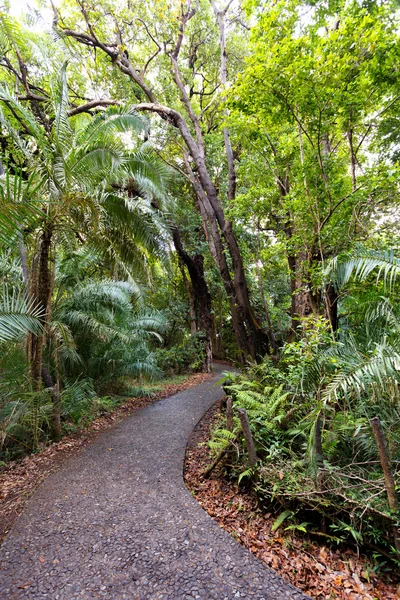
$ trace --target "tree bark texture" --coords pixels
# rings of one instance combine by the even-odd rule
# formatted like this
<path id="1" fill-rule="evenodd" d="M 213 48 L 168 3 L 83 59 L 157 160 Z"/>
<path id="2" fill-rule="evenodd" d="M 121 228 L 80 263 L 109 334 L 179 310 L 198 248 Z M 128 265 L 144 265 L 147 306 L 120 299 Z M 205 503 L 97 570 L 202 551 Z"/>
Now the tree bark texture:
<path id="1" fill-rule="evenodd" d="M 229 432 L 233 430 L 233 402 L 232 398 L 228 397 L 226 403 L 226 428 Z"/>
<path id="2" fill-rule="evenodd" d="M 30 291 L 32 296 L 35 300 L 38 307 L 42 309 L 41 323 L 43 328 L 40 334 L 30 333 L 28 337 L 28 358 L 30 366 L 30 375 L 34 391 L 41 390 L 42 382 L 43 350 L 45 339 L 45 329 L 50 317 L 51 294 L 52 288 L 52 273 L 50 265 L 50 255 L 52 242 L 53 230 L 52 225 L 45 224 L 43 228 L 39 244 L 38 252 L 33 262 L 31 273 Z"/>
<path id="3" fill-rule="evenodd" d="M 324 300 L 325 307 L 324 312 L 325 317 L 329 320 L 331 327 L 332 331 L 335 332 L 338 330 L 339 323 L 338 310 L 338 301 L 339 297 L 337 292 L 334 286 L 330 283 L 325 289 Z"/>
<path id="4" fill-rule="evenodd" d="M 212 360 L 212 343 L 213 327 L 211 298 L 205 278 L 204 274 L 203 255 L 197 254 L 191 257 L 184 249 L 180 233 L 178 228 L 174 227 L 172 232 L 175 247 L 179 258 L 188 269 L 191 285 L 191 296 L 194 302 L 195 320 L 198 324 L 198 328 L 204 333 L 205 339 L 204 344 L 205 358 L 202 371 L 211 372 Z"/>
<path id="5" fill-rule="evenodd" d="M 288 254 L 288 259 L 291 293 L 291 307 L 292 329 L 292 333 L 295 337 L 298 332 L 298 328 L 304 318 L 313 314 L 315 314 L 316 304 L 312 297 L 312 293 L 305 281 L 304 272 L 304 268 L 307 263 L 307 259 L 306 252 L 302 252 L 298 255 Z"/>
<path id="6" fill-rule="evenodd" d="M 192 286 L 186 275 L 185 265 L 178 253 L 179 266 L 187 293 L 189 304 L 189 308 L 190 330 L 191 336 L 195 335 L 197 331 L 197 323 L 198 321 L 196 307 L 196 299 L 194 295 Z"/>
<path id="7" fill-rule="evenodd" d="M 399 503 L 395 487 L 395 483 L 389 454 L 382 426 L 379 417 L 376 416 L 371 419 L 371 424 L 378 449 L 379 457 L 384 477 L 389 507 L 394 513 L 399 513 Z M 398 554 L 400 554 L 400 533 L 397 527 L 393 526 L 393 533 L 395 546 Z"/>
<path id="8" fill-rule="evenodd" d="M 253 437 L 251 432 L 250 425 L 247 413 L 245 409 L 239 407 L 238 411 L 244 436 L 249 457 L 249 462 L 251 467 L 255 467 L 257 460 L 257 456 Z"/>

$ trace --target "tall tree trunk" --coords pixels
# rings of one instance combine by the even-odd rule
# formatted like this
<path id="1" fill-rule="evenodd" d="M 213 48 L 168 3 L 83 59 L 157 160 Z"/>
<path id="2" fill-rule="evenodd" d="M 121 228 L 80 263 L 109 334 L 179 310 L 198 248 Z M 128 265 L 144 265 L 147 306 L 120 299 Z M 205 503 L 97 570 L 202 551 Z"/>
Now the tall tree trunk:
<path id="1" fill-rule="evenodd" d="M 192 286 L 189 281 L 186 275 L 185 269 L 185 265 L 183 261 L 179 255 L 179 266 L 187 293 L 189 304 L 189 308 L 190 330 L 191 336 L 195 335 L 197 331 L 197 323 L 198 321 L 196 309 L 196 299 L 194 295 Z"/>
<path id="2" fill-rule="evenodd" d="M 278 345 L 273 329 L 270 313 L 265 296 L 263 280 L 261 270 L 261 264 L 262 266 L 261 257 L 260 230 L 259 223 L 257 223 L 257 261 L 256 265 L 257 269 L 257 273 L 259 281 L 259 285 L 260 293 L 264 309 L 265 316 L 268 326 L 268 334 L 270 341 L 273 353 L 278 356 L 279 353 L 279 349 Z"/>
<path id="3" fill-rule="evenodd" d="M 42 308 L 44 314 L 41 318 L 42 330 L 39 335 L 31 333 L 28 337 L 28 358 L 30 365 L 30 373 L 33 389 L 38 392 L 42 387 L 42 382 L 50 391 L 53 404 L 51 426 L 52 438 L 57 441 L 61 438 L 61 411 L 60 388 L 59 382 L 54 383 L 49 369 L 43 362 L 43 351 L 46 339 L 46 330 L 51 316 L 51 298 L 53 282 L 53 271 L 51 267 L 51 252 L 54 228 L 53 223 L 45 223 L 43 228 L 39 244 L 39 248 L 32 264 L 30 288 L 32 296 L 36 300 L 36 304 Z"/>
<path id="4" fill-rule="evenodd" d="M 192 294 L 195 299 L 195 307 L 199 329 L 204 333 L 204 348 L 205 356 L 203 366 L 203 372 L 211 372 L 212 364 L 212 346 L 213 324 L 211 310 L 211 298 L 205 278 L 204 274 L 203 257 L 199 253 L 192 257 L 184 249 L 180 233 L 178 228 L 174 227 L 172 232 L 173 236 L 174 244 L 180 259 L 187 267 L 191 283 L 192 290 Z"/>
<path id="5" fill-rule="evenodd" d="M 296 256 L 292 254 L 288 254 L 288 263 L 290 275 L 291 299 L 292 336 L 297 335 L 299 326 L 302 322 L 304 318 L 314 314 L 318 314 L 319 310 L 319 302 L 318 297 L 313 294 L 311 290 L 311 285 L 307 273 L 309 266 L 309 262 L 306 251 L 302 251 Z"/>
<path id="6" fill-rule="evenodd" d="M 42 309 L 41 323 L 43 328 L 40 334 L 29 334 L 28 345 L 28 357 L 30 365 L 30 373 L 33 389 L 37 391 L 41 389 L 42 385 L 43 350 L 45 339 L 46 327 L 50 316 L 52 281 L 52 275 L 50 265 L 50 255 L 53 232 L 53 226 L 50 224 L 45 224 L 43 228 L 39 245 L 38 253 L 33 262 L 31 273 L 31 283 L 30 287 L 32 296 L 36 301 L 37 306 Z"/>
<path id="7" fill-rule="evenodd" d="M 308 253 L 305 251 L 297 252 L 292 248 L 294 235 L 291 216 L 288 216 L 288 220 L 283 227 L 288 246 L 287 260 L 288 262 L 291 293 L 291 306 L 290 313 L 292 321 L 291 330 L 289 337 L 290 340 L 297 336 L 299 326 L 303 318 L 313 313 L 313 302 L 311 296 L 311 291 L 306 283 L 307 279 L 306 274 L 308 270 Z M 282 183 L 285 180 L 279 179 L 281 195 L 288 194 L 289 186 L 287 179 Z"/>
<path id="8" fill-rule="evenodd" d="M 256 355 L 254 347 L 249 339 L 244 316 L 242 308 L 237 297 L 234 280 L 232 279 L 226 256 L 228 250 L 224 239 L 221 234 L 221 230 L 217 221 L 216 216 L 204 191 L 197 177 L 190 166 L 187 153 L 185 153 L 185 161 L 189 176 L 196 193 L 196 198 L 202 217 L 205 234 L 213 257 L 221 277 L 229 303 L 233 328 L 240 352 L 242 362 L 245 363 L 247 356 L 252 356 L 254 359 Z M 259 352 L 260 355 L 266 353 L 263 347 L 264 352 Z"/>

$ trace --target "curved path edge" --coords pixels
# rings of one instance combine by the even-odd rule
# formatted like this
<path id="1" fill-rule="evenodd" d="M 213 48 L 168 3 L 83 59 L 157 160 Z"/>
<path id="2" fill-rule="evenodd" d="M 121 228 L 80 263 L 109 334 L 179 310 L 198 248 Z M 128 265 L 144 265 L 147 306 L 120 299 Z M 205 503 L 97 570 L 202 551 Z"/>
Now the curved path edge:
<path id="1" fill-rule="evenodd" d="M 45 480 L 31 499 L 2 546 L 1 553 L 0 600 L 27 598 L 37 600 L 181 600 L 232 600 L 238 598 L 265 600 L 304 600 L 309 597 L 287 583 L 241 546 L 208 515 L 186 489 L 182 477 L 186 443 L 195 425 L 203 415 L 222 395 L 220 387 L 215 385 L 225 367 L 218 365 L 212 379 L 142 409 L 100 436 L 77 456 L 70 458 L 59 471 Z"/>

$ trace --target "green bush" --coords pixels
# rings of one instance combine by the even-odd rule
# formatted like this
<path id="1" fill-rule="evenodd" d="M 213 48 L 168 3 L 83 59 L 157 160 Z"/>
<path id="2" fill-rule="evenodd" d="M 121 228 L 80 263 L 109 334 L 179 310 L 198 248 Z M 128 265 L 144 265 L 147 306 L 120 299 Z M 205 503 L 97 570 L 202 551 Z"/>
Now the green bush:
<path id="1" fill-rule="evenodd" d="M 231 469 L 230 473 L 237 481 L 250 484 L 261 500 L 278 513 L 285 514 L 285 527 L 325 536 L 327 540 L 345 541 L 369 547 L 379 547 L 384 555 L 397 559 L 393 544 L 392 530 L 400 518 L 389 509 L 384 480 L 370 420 L 376 413 L 380 416 L 393 460 L 400 458 L 400 441 L 397 382 L 385 379 L 385 392 L 380 395 L 376 384 L 373 396 L 368 395 L 367 388 L 354 391 L 342 389 L 333 400 L 329 400 L 330 386 L 343 376 L 340 358 L 345 341 L 335 344 L 326 338 L 326 328 L 321 324 L 308 332 L 302 340 L 286 345 L 278 367 L 268 358 L 239 375 L 228 374 L 229 380 L 224 388 L 233 400 L 234 417 L 232 431 L 227 431 L 224 417 L 219 423 L 209 444 L 216 454 L 230 447 L 236 450 L 229 453 Z M 237 414 L 237 408 L 245 408 L 249 418 L 258 458 L 257 466 L 251 469 L 248 464 L 246 446 Z M 317 441 L 321 431 L 322 457 Z M 398 475 L 395 469 L 395 481 L 398 486 Z M 319 374 L 317 380 L 313 376 L 316 369 Z"/>
<path id="2" fill-rule="evenodd" d="M 202 333 L 199 333 L 186 339 L 182 344 L 173 346 L 169 348 L 160 348 L 155 351 L 156 362 L 159 368 L 165 373 L 169 375 L 178 374 L 189 371 L 194 372 L 201 371 L 204 361 L 204 337 Z"/>

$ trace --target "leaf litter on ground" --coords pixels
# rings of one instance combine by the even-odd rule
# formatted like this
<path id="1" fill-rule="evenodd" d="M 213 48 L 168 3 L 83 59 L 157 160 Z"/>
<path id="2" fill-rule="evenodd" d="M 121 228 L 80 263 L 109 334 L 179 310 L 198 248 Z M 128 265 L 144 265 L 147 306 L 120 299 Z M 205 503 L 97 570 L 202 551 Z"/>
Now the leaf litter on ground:
<path id="1" fill-rule="evenodd" d="M 207 479 L 202 477 L 205 470 L 212 461 L 207 443 L 210 437 L 210 431 L 219 418 L 221 403 L 217 403 L 206 414 L 194 431 L 188 444 L 185 463 L 185 481 L 189 489 L 200 504 L 217 522 L 224 529 L 262 561 L 281 575 L 286 580 L 317 600 L 396 600 L 400 598 L 400 578 L 391 572 L 387 574 L 376 574 L 370 558 L 343 544 L 338 547 L 330 547 L 316 543 L 305 535 L 300 535 L 295 532 L 282 532 L 282 528 L 273 529 L 277 516 L 260 507 L 255 495 L 231 481 L 226 476 L 222 465 L 218 466 Z"/>

